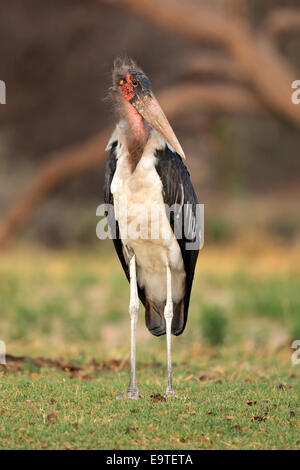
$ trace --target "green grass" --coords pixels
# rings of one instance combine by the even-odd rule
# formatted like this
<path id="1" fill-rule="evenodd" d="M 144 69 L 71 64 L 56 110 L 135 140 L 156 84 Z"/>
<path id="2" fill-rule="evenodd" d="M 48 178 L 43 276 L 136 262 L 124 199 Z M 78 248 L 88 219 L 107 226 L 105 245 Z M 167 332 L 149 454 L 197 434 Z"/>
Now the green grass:
<path id="1" fill-rule="evenodd" d="M 300 273 L 293 267 L 280 271 L 255 269 L 247 262 L 233 263 L 233 253 L 227 266 L 220 268 L 220 255 L 202 254 L 195 280 L 187 328 L 183 335 L 173 340 L 174 384 L 178 399 L 167 401 L 154 401 L 151 395 L 164 394 L 166 382 L 165 337 L 155 338 L 146 331 L 141 308 L 137 334 L 138 384 L 145 397 L 140 401 L 117 400 L 116 395 L 125 391 L 128 383 L 129 338 L 128 285 L 115 258 L 108 252 L 37 253 L 30 251 L 7 254 L 0 262 L 0 340 L 5 340 L 8 355 L 41 356 L 77 362 L 83 369 L 76 373 L 44 365 L 40 367 L 26 362 L 8 362 L 7 368 L 0 368 L 0 448 L 39 449 L 43 448 L 172 449 L 300 449 L 299 424 L 300 366 L 292 366 L 290 345 L 300 331 L 299 308 Z M 90 363 L 94 357 L 105 365 L 97 368 Z"/>
<path id="2" fill-rule="evenodd" d="M 206 305 L 202 307 L 202 314 L 200 320 L 200 327 L 203 331 L 203 335 L 210 344 L 214 346 L 224 343 L 226 334 L 227 324 L 227 316 L 225 311 L 220 306 L 216 305 Z"/>
<path id="3" fill-rule="evenodd" d="M 150 449 L 228 449 L 247 448 L 251 449 L 300 448 L 299 435 L 299 378 L 294 378 L 288 370 L 283 370 L 278 374 L 276 367 L 261 375 L 248 371 L 240 372 L 234 368 L 225 372 L 199 379 L 199 368 L 197 364 L 181 365 L 176 366 L 176 391 L 180 398 L 168 401 L 154 402 L 150 395 L 164 392 L 166 372 L 164 368 L 143 368 L 138 371 L 138 380 L 145 397 L 139 401 L 117 400 L 115 394 L 123 392 L 128 380 L 128 371 L 103 371 L 89 380 L 70 378 L 66 373 L 50 370 L 10 374 L 1 380 L 0 423 L 1 448 L 59 448 Z M 214 363 L 206 364 L 214 371 Z M 283 381 L 287 386 L 281 387 Z"/>

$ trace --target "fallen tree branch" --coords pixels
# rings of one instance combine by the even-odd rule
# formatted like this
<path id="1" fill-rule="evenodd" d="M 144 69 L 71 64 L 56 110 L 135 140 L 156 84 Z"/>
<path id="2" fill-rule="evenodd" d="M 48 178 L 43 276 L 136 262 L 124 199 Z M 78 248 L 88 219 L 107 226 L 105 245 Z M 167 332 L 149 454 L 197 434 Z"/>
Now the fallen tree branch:
<path id="1" fill-rule="evenodd" d="M 215 53 L 209 52 L 211 53 L 202 53 L 198 55 L 189 57 L 184 60 L 184 70 L 186 70 L 186 75 L 207 76 L 211 77 L 211 76 L 219 78 L 223 80 L 226 79 L 238 81 L 242 81 L 244 79 L 241 76 L 239 69 L 233 61 L 233 60 L 227 57 L 223 54 Z"/>
<path id="2" fill-rule="evenodd" d="M 6 364 L 0 364 L 0 368 L 5 374 L 23 371 L 24 364 L 33 364 L 37 369 L 41 369 L 43 367 L 52 368 L 56 368 L 69 373 L 70 378 L 77 377 L 85 380 L 89 380 L 93 378 L 93 376 L 107 370 L 117 371 L 121 370 L 128 369 L 129 365 L 128 360 L 110 359 L 106 361 L 98 361 L 94 358 L 88 362 L 80 363 L 80 364 L 68 361 L 63 358 L 54 359 L 42 357 L 18 356 L 6 354 Z M 144 367 L 160 368 L 162 364 L 156 361 L 144 363 L 139 363 L 139 366 Z"/>
<path id="3" fill-rule="evenodd" d="M 51 154 L 47 160 L 38 171 L 29 187 L 16 201 L 4 217 L 0 226 L 0 246 L 6 246 L 13 236 L 24 227 L 36 209 L 56 187 L 69 178 L 73 176 L 90 170 L 103 162 L 106 156 L 104 151 L 111 132 L 110 126 L 97 135 L 80 144 Z M 244 88 L 231 85 L 210 85 L 183 84 L 161 92 L 158 97 L 164 110 L 170 119 L 188 109 L 206 109 L 232 113 L 236 112 L 253 113 L 261 113 L 265 112 L 264 106 L 260 103 L 252 92 Z"/>
<path id="4" fill-rule="evenodd" d="M 110 3 L 117 3 L 137 13 L 168 30 L 181 34 L 192 39 L 209 41 L 223 46 L 230 54 L 235 61 L 245 79 L 251 82 L 271 109 L 285 116 L 296 125 L 300 127 L 300 107 L 295 106 L 291 101 L 291 85 L 297 75 L 292 68 L 278 52 L 269 40 L 267 36 L 262 33 L 254 33 L 246 17 L 227 14 L 221 7 L 217 13 L 215 9 L 202 6 L 196 2 L 177 0 L 120 0 L 115 0 Z"/>
<path id="5" fill-rule="evenodd" d="M 183 84 L 171 88 L 164 91 L 159 94 L 159 100 L 163 108 L 166 112 L 169 118 L 173 118 L 187 109 L 208 110 L 230 113 L 242 112 L 243 113 L 263 113 L 267 111 L 263 104 L 259 101 L 253 92 L 241 86 L 226 84 L 201 85 L 195 84 Z"/>

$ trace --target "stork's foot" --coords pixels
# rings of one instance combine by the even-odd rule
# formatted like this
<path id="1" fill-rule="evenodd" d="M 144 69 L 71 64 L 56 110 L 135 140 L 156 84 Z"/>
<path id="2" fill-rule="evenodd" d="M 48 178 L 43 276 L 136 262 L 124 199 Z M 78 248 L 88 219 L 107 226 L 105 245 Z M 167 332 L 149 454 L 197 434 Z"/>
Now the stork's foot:
<path id="1" fill-rule="evenodd" d="M 128 398 L 137 400 L 144 397 L 140 392 L 138 388 L 136 387 L 137 388 L 128 389 L 126 393 L 118 395 L 117 394 L 117 399 L 121 399 Z"/>
<path id="2" fill-rule="evenodd" d="M 165 395 L 165 398 L 178 398 L 178 397 L 175 393 L 173 389 L 171 389 L 167 388 Z"/>

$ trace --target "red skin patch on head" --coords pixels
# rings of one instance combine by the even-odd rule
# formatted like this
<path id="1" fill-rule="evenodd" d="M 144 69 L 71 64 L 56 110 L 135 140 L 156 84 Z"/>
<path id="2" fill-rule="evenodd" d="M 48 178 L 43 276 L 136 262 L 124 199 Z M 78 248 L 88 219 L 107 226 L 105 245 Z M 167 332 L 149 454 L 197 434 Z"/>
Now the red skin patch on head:
<path id="1" fill-rule="evenodd" d="M 129 101 L 130 100 L 135 96 L 135 94 L 133 90 L 134 88 L 131 81 L 131 77 L 129 73 L 130 72 L 127 72 L 125 78 L 126 76 L 126 81 L 123 85 L 122 83 L 122 92 L 125 99 Z"/>

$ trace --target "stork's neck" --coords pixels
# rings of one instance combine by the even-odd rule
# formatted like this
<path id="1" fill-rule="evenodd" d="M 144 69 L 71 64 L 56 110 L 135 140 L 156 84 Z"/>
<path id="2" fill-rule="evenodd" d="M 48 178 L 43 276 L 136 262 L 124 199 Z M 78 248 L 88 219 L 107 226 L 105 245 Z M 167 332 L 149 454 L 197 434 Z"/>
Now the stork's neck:
<path id="1" fill-rule="evenodd" d="M 149 127 L 145 122 L 141 115 L 137 111 L 129 102 L 125 102 L 126 135 L 128 152 L 129 152 L 129 158 L 132 171 L 134 171 L 142 155 L 149 136 L 150 131 Z"/>

